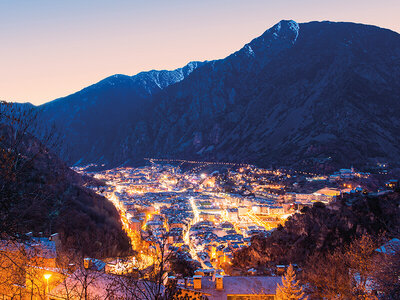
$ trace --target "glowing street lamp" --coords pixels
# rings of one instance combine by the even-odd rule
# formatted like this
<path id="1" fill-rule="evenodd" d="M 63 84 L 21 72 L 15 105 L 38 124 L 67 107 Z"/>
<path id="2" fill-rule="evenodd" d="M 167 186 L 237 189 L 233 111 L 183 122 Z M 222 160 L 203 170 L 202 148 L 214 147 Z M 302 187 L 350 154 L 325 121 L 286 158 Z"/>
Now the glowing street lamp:
<path id="1" fill-rule="evenodd" d="M 51 274 L 44 274 L 44 278 L 46 279 L 46 293 L 49 293 L 49 280 L 51 276 Z"/>

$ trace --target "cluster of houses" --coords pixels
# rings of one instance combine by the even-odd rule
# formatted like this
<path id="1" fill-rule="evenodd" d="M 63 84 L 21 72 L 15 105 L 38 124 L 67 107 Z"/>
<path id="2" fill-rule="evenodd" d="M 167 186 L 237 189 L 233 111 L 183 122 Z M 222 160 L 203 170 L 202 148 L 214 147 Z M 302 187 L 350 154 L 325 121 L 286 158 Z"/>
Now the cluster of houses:
<path id="1" fill-rule="evenodd" d="M 280 276 L 266 277 L 255 276 L 257 272 L 250 272 L 248 277 L 227 276 L 223 269 L 232 262 L 234 252 L 250 244 L 251 237 L 261 233 L 265 234 L 294 211 L 317 202 L 331 203 L 344 192 L 362 192 L 356 187 L 345 189 L 325 187 L 317 189 L 313 192 L 287 192 L 282 184 L 277 183 L 281 178 L 289 180 L 291 175 L 277 171 L 231 172 L 229 176 L 239 185 L 247 185 L 253 195 L 216 193 L 208 193 L 216 186 L 216 180 L 205 177 L 196 185 L 197 177 L 193 175 L 187 176 L 179 173 L 176 167 L 155 165 L 147 168 L 109 170 L 100 174 L 97 178 L 109 181 L 112 185 L 96 189 L 111 200 L 120 212 L 122 221 L 129 236 L 137 236 L 149 250 L 155 248 L 155 242 L 166 238 L 166 250 L 184 253 L 184 259 L 196 262 L 202 269 L 197 270 L 192 278 L 177 278 L 163 274 L 163 291 L 168 283 L 174 283 L 183 293 L 190 295 L 199 293 L 210 299 L 275 299 L 276 285 L 282 281 Z M 0 298 L 9 299 L 71 299 L 71 295 L 85 291 L 90 299 L 105 299 L 104 295 L 116 299 L 132 299 L 127 294 L 139 292 L 152 293 L 155 284 L 136 279 L 136 283 L 126 276 L 127 272 L 136 269 L 135 258 L 112 258 L 104 259 L 82 258 L 78 261 L 74 259 L 70 260 L 60 252 L 60 237 L 56 234 L 49 237 L 26 237 L 26 242 L 0 241 Z M 322 180 L 328 182 L 343 181 L 370 175 L 357 172 L 352 169 L 344 169 Z M 379 255 L 392 255 L 392 245 L 400 244 L 397 240 L 392 240 L 390 245 L 384 245 L 376 250 Z M 398 180 L 391 180 L 386 183 L 387 188 L 394 189 L 399 186 Z M 278 266 L 277 275 L 283 273 L 287 266 Z M 82 287 L 82 282 L 89 281 L 90 285 Z M 126 291 L 120 287 L 125 285 Z"/>
<path id="2" fill-rule="evenodd" d="M 116 259 L 101 260 L 89 258 L 85 258 L 80 262 L 73 260 L 66 261 L 60 250 L 60 242 L 57 233 L 48 238 L 29 237 L 26 242 L 0 241 L 0 298 L 5 299 L 49 299 L 53 300 L 82 299 L 132 299 L 132 292 L 137 299 L 143 293 L 143 298 L 152 297 L 155 290 L 159 288 L 156 283 L 115 273 L 113 267 Z M 177 279 L 173 276 L 164 275 L 159 291 L 163 292 L 170 281 L 174 281 L 176 288 L 180 289 L 183 294 L 192 295 L 202 295 L 212 299 L 239 299 L 243 296 L 254 296 L 261 295 L 271 297 L 266 299 L 274 299 L 276 284 L 280 281 L 280 277 L 236 277 L 224 276 L 222 270 L 206 269 L 198 269 L 193 277 L 184 279 Z"/>

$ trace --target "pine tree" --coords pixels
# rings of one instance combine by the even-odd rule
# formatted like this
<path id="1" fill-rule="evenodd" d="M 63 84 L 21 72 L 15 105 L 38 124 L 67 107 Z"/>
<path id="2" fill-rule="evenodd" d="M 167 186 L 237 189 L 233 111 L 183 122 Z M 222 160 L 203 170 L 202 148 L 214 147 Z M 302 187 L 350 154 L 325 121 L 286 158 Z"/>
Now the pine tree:
<path id="1" fill-rule="evenodd" d="M 279 300 L 288 300 L 307 299 L 304 296 L 303 288 L 299 285 L 299 281 L 296 281 L 296 275 L 292 265 L 290 264 L 286 272 L 282 278 L 282 286 L 278 284 L 277 288 L 276 299 Z"/>

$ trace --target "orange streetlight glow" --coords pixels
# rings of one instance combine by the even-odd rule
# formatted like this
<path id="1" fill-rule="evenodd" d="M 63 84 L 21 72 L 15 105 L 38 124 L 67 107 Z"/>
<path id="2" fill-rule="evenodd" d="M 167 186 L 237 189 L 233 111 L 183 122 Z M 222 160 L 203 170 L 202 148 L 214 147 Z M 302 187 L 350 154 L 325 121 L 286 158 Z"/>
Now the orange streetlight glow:
<path id="1" fill-rule="evenodd" d="M 44 274 L 44 278 L 46 279 L 46 293 L 49 293 L 49 280 L 51 276 L 51 274 Z"/>
<path id="2" fill-rule="evenodd" d="M 51 276 L 51 274 L 45 274 L 44 277 L 46 280 L 50 280 L 49 279 Z"/>

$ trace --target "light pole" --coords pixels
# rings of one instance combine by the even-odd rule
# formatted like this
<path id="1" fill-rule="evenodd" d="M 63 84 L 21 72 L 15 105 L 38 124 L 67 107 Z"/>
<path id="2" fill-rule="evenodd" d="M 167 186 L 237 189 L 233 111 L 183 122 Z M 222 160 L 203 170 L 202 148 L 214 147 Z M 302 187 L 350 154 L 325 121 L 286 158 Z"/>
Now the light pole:
<path id="1" fill-rule="evenodd" d="M 51 276 L 51 274 L 44 274 L 44 278 L 46 279 L 46 294 L 50 293 L 49 292 L 49 280 Z"/>

